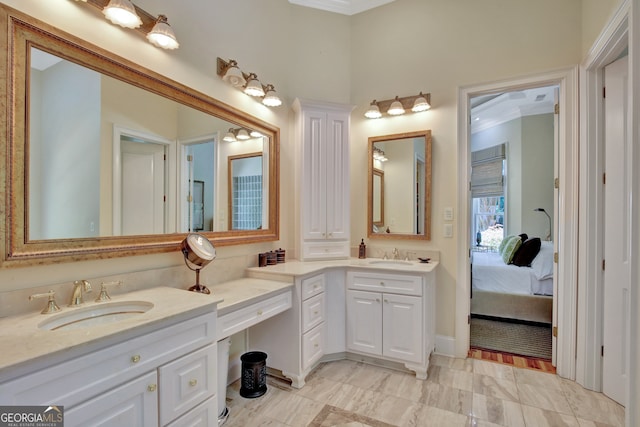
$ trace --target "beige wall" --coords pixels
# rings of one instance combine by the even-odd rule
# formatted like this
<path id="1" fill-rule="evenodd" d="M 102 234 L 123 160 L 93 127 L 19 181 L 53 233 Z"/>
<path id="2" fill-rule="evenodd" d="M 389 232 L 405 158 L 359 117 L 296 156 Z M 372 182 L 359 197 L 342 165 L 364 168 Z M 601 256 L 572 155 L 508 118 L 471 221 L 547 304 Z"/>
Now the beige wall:
<path id="1" fill-rule="evenodd" d="M 366 158 L 368 137 L 430 128 L 433 133 L 433 170 L 432 241 L 426 243 L 386 242 L 404 249 L 433 249 L 441 251 L 442 264 L 438 273 L 437 306 L 447 308 L 437 312 L 437 334 L 453 337 L 456 275 L 456 240 L 442 238 L 442 209 L 457 206 L 457 94 L 459 87 L 577 65 L 584 53 L 582 33 L 599 33 L 600 24 L 591 19 L 583 24 L 580 0 L 485 0 L 401 0 L 351 17 L 294 6 L 283 0 L 252 0 L 181 2 L 166 0 L 136 0 L 136 4 L 152 13 L 165 13 L 182 43 L 178 51 L 168 52 L 152 47 L 139 34 L 108 24 L 98 11 L 69 0 L 38 1 L 6 0 L 1 1 L 73 34 L 243 110 L 281 128 L 281 242 L 218 248 L 218 259 L 203 272 L 203 282 L 217 282 L 241 276 L 246 265 L 255 265 L 256 253 L 279 246 L 293 251 L 294 231 L 287 226 L 294 223 L 294 143 L 291 136 L 291 101 L 298 97 L 356 104 L 352 119 L 351 150 L 352 242 L 355 247 L 366 234 Z M 192 280 L 192 273 L 185 269 L 179 252 L 174 253 L 0 271 L 0 292 L 20 288 L 46 288 L 78 279 L 135 273 L 131 280 L 140 280 L 139 286 L 158 284 L 179 286 L 180 281 Z M 256 71 L 264 83 L 274 83 L 286 105 L 270 110 L 222 82 L 215 74 L 217 57 L 237 59 L 243 71 Z M 420 90 L 431 92 L 433 109 L 427 113 L 367 122 L 361 115 L 371 100 L 416 94 Z M 588 17 L 599 15 L 593 1 L 585 2 Z M 368 241 L 370 247 L 381 246 Z"/>
<path id="2" fill-rule="evenodd" d="M 594 43 L 596 41 L 602 30 L 614 13 L 624 0 L 582 0 L 582 51 L 583 57 L 587 54 Z"/>

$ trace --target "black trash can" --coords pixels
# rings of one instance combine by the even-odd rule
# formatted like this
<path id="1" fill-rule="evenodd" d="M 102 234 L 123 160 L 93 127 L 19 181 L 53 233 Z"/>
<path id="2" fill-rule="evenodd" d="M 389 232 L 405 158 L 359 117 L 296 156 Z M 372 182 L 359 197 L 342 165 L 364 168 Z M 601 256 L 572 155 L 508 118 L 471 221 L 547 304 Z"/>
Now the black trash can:
<path id="1" fill-rule="evenodd" d="M 266 364 L 267 354 L 259 351 L 246 352 L 241 356 L 242 368 L 240 395 L 246 398 L 255 398 L 261 396 L 267 391 L 266 380 Z"/>

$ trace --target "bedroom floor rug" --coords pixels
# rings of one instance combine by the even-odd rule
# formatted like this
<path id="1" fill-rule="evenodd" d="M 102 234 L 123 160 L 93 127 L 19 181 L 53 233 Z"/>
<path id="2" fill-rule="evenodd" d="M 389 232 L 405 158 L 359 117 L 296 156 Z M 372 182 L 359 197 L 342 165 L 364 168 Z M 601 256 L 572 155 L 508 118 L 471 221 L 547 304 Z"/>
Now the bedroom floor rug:
<path id="1" fill-rule="evenodd" d="M 521 324 L 484 319 L 471 318 L 471 326 L 470 343 L 471 347 L 479 348 L 544 359 L 551 360 L 552 354 L 552 345 L 551 326 L 542 326 Z"/>

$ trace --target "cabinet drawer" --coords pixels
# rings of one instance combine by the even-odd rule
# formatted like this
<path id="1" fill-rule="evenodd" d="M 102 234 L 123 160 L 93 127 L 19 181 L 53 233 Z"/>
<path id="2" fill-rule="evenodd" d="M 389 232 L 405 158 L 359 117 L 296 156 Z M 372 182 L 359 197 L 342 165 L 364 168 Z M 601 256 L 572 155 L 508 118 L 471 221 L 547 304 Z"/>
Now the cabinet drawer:
<path id="1" fill-rule="evenodd" d="M 325 315 L 325 302 L 324 293 L 321 293 L 303 302 L 302 307 L 302 328 L 303 332 L 306 332 L 324 321 Z"/>
<path id="2" fill-rule="evenodd" d="M 212 312 L 123 342 L 33 373 L 0 385 L 0 402 L 9 405 L 15 405 L 27 402 L 36 405 L 48 405 L 52 402 L 70 407 L 151 370 L 178 357 L 216 341 L 215 333 L 216 313 Z"/>
<path id="3" fill-rule="evenodd" d="M 302 260 L 336 259 L 344 259 L 348 258 L 350 253 L 349 242 L 348 240 L 340 241 L 335 241 L 325 240 L 327 241 L 313 242 L 306 241 L 302 246 Z"/>
<path id="4" fill-rule="evenodd" d="M 325 331 L 324 324 L 320 324 L 313 329 L 303 335 L 302 346 L 302 369 L 305 370 L 310 367 L 322 357 L 324 353 Z"/>
<path id="5" fill-rule="evenodd" d="M 208 399 L 182 416 L 166 426 L 167 427 L 207 427 L 216 426 L 218 422 L 217 419 L 218 415 L 216 398 L 214 397 Z"/>
<path id="6" fill-rule="evenodd" d="M 216 344 L 212 344 L 199 350 L 167 364 L 159 368 L 160 418 L 160 424 L 164 425 L 181 415 L 204 400 L 214 395 L 217 387 L 216 372 L 216 359 L 217 353 Z"/>
<path id="7" fill-rule="evenodd" d="M 314 276 L 301 280 L 301 292 L 302 300 L 305 300 L 324 291 L 325 289 L 325 278 L 324 274 Z"/>
<path id="8" fill-rule="evenodd" d="M 351 271 L 347 273 L 347 285 L 348 289 L 380 292 L 419 296 L 422 296 L 422 277 L 413 275 L 389 274 L 380 273 L 360 272 Z"/>
<path id="9" fill-rule="evenodd" d="M 292 293 L 290 290 L 286 292 L 255 303 L 244 308 L 231 312 L 219 317 L 217 323 L 217 341 L 221 340 L 271 317 L 292 307 Z"/>

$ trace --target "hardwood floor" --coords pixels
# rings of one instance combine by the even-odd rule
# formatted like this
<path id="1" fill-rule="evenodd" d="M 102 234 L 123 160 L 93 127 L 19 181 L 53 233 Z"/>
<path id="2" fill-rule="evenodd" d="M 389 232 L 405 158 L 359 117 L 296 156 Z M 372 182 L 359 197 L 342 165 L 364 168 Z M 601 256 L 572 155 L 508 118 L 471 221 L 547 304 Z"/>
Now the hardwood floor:
<path id="1" fill-rule="evenodd" d="M 556 374 L 556 369 L 549 360 L 535 358 L 516 355 L 472 347 L 469 351 L 468 356 L 470 358 L 481 360 L 487 360 L 520 368 L 533 369 L 548 373 Z"/>

